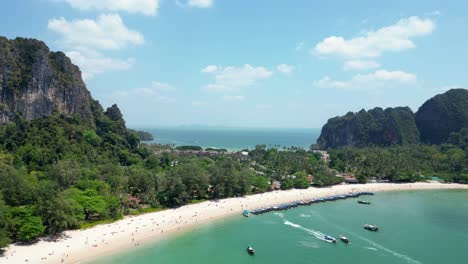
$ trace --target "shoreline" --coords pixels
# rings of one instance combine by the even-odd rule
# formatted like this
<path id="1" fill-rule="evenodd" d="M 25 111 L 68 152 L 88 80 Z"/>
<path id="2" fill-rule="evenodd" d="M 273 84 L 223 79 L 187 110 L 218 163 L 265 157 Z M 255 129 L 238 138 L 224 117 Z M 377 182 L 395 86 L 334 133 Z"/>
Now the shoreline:
<path id="1" fill-rule="evenodd" d="M 434 182 L 428 183 L 420 182 L 416 183 L 380 183 L 345 185 L 339 185 L 323 188 L 296 189 L 283 191 L 275 191 L 236 198 L 229 198 L 217 201 L 207 201 L 196 204 L 186 205 L 179 208 L 144 214 L 136 216 L 127 216 L 123 219 L 110 224 L 102 224 L 87 229 L 67 231 L 63 233 L 68 237 L 55 242 L 40 241 L 31 245 L 17 245 L 13 244 L 6 248 L 3 257 L 0 257 L 0 263 L 86 263 L 111 254 L 117 252 L 129 250 L 136 247 L 169 237 L 174 234 L 190 230 L 202 225 L 234 215 L 241 215 L 243 209 L 251 210 L 299 200 L 313 199 L 333 195 L 342 195 L 347 193 L 364 191 L 373 192 L 454 189 L 461 189 L 468 190 L 468 185 L 450 183 L 450 184 Z"/>

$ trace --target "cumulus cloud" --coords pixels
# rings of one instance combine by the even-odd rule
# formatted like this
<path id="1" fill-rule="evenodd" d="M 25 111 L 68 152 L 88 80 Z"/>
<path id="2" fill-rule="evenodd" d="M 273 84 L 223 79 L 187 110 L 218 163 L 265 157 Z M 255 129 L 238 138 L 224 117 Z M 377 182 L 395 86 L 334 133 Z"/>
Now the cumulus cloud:
<path id="1" fill-rule="evenodd" d="M 102 10 L 115 12 L 118 11 L 125 11 L 131 13 L 140 13 L 146 15 L 156 15 L 157 11 L 159 7 L 159 0 L 62 0 L 64 1 L 74 8 L 82 10 Z"/>
<path id="2" fill-rule="evenodd" d="M 379 68 L 380 66 L 380 64 L 372 60 L 350 60 L 345 62 L 343 68 L 346 70 L 366 70 L 370 69 Z"/>
<path id="3" fill-rule="evenodd" d="M 130 69 L 133 65 L 135 61 L 132 57 L 124 60 L 120 59 L 115 59 L 106 57 L 100 53 L 92 50 L 73 50 L 65 53 L 72 61 L 74 63 L 79 66 L 82 72 L 82 76 L 84 80 L 88 80 L 92 78 L 96 75 L 104 72 L 111 71 L 119 71 L 126 70 Z"/>
<path id="4" fill-rule="evenodd" d="M 214 65 L 209 65 L 207 66 L 200 71 L 203 73 L 212 73 L 217 71 L 218 70 L 218 66 Z"/>
<path id="5" fill-rule="evenodd" d="M 389 51 L 394 52 L 414 48 L 415 46 L 412 38 L 431 34 L 435 27 L 435 23 L 430 19 L 422 19 L 416 16 L 411 17 L 399 20 L 396 24 L 381 28 L 375 31 L 368 31 L 362 36 L 349 39 L 339 36 L 331 36 L 326 38 L 313 47 L 312 53 L 322 56 L 339 56 L 347 58 L 375 58 L 381 56 L 384 52 Z"/>
<path id="6" fill-rule="evenodd" d="M 406 84 L 415 83 L 417 79 L 416 75 L 411 73 L 407 73 L 402 71 L 396 71 L 378 70 L 373 73 L 367 74 L 358 74 L 353 77 L 349 80 L 343 81 L 335 80 L 327 76 L 326 76 L 320 80 L 314 82 L 314 86 L 322 88 L 352 89 L 367 89 L 382 88 L 387 87 L 391 84 Z"/>
<path id="7" fill-rule="evenodd" d="M 105 50 L 116 50 L 124 48 L 129 44 L 140 45 L 144 43 L 144 38 L 142 34 L 136 31 L 128 29 L 124 24 L 121 18 L 118 14 L 102 14 L 95 20 L 90 19 L 74 20 L 69 21 L 62 17 L 57 19 L 51 19 L 48 23 L 48 29 L 62 36 L 59 42 L 64 46 L 71 47 L 80 47 L 82 46 Z"/>
<path id="8" fill-rule="evenodd" d="M 245 66 L 239 67 L 230 66 L 223 68 L 221 66 L 215 76 L 215 81 L 208 85 L 204 88 L 209 91 L 231 91 L 246 87 L 253 85 L 256 81 L 270 78 L 273 73 L 267 69 L 263 67 L 254 67 L 248 64 L 243 65 Z"/>
<path id="9" fill-rule="evenodd" d="M 294 66 L 285 64 L 281 64 L 277 66 L 277 70 L 285 74 L 291 74 L 292 72 L 295 68 Z"/>
<path id="10" fill-rule="evenodd" d="M 90 79 L 96 75 L 109 71 L 122 70 L 128 70 L 134 65 L 135 59 L 129 58 L 125 60 L 107 57 L 101 52 L 105 50 L 120 50 L 130 45 L 141 45 L 145 42 L 142 34 L 136 31 L 127 28 L 118 14 L 102 14 L 96 20 L 88 19 L 67 20 L 63 17 L 49 20 L 48 25 L 48 29 L 56 33 L 60 36 L 58 43 L 61 48 L 68 50 L 66 53 L 74 63 L 78 65 L 82 71 L 84 79 Z"/>

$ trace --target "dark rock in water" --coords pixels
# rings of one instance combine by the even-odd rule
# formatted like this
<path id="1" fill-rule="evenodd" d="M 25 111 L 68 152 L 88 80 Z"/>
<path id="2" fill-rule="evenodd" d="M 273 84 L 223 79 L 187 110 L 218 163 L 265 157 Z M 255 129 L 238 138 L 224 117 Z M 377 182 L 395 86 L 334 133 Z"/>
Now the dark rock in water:
<path id="1" fill-rule="evenodd" d="M 384 110 L 381 108 L 375 108 L 368 111 L 362 110 L 356 113 L 350 112 L 344 116 L 329 119 L 322 129 L 321 134 L 316 143 L 320 149 L 337 148 L 337 147 L 350 146 L 362 147 L 369 146 L 387 146 L 395 144 L 409 144 L 419 142 L 419 133 L 416 126 L 413 113 L 411 109 L 407 107 L 398 107 L 394 108 L 388 108 Z"/>
<path id="2" fill-rule="evenodd" d="M 81 77 L 81 72 L 63 52 L 50 52 L 47 46 L 41 41 L 32 39 L 18 38 L 11 40 L 0 36 L 0 125 L 14 120 L 17 114 L 28 120 L 50 115 L 54 112 L 70 115 L 76 115 L 84 119 L 93 119 L 91 108 L 91 97 Z"/>
<path id="3" fill-rule="evenodd" d="M 416 123 L 421 135 L 421 140 L 423 143 L 438 144 L 446 142 L 449 138 L 450 133 L 454 132 L 458 132 L 463 128 L 468 128 L 468 90 L 464 89 L 452 89 L 444 93 L 437 95 L 425 102 L 419 109 L 416 115 Z"/>

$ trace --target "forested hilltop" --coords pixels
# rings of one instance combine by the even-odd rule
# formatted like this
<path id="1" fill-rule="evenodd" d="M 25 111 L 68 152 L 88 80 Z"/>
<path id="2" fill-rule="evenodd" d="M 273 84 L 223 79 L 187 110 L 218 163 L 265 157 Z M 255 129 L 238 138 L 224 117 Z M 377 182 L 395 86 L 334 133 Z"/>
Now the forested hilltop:
<path id="1" fill-rule="evenodd" d="M 468 128 L 468 90 L 464 89 L 452 89 L 442 94 L 437 95 L 425 102 L 416 113 L 413 113 L 409 107 L 400 107 L 383 109 L 377 108 L 368 111 L 362 110 L 356 113 L 350 112 L 343 116 L 331 118 L 323 127 L 320 136 L 317 141 L 316 148 L 323 149 L 343 147 L 359 147 L 382 146 L 402 145 L 423 143 L 428 144 L 436 144 L 447 143 L 452 133 L 460 133 L 461 129 Z"/>
<path id="2" fill-rule="evenodd" d="M 392 181 L 415 181 L 432 176 L 438 176 L 446 181 L 468 183 L 468 90 L 462 89 L 452 89 L 443 94 L 437 95 L 427 101 L 421 106 L 415 115 L 408 107 L 389 108 L 384 110 L 377 108 L 368 111 L 362 110 L 356 114 L 351 112 L 344 116 L 330 119 L 323 128 L 317 143 L 313 148 L 329 149 L 330 157 L 330 167 L 339 171 L 351 173 L 357 176 L 360 182 L 365 182 L 371 179 L 384 179 Z"/>
<path id="3" fill-rule="evenodd" d="M 82 80 L 79 69 L 62 52 L 50 52 L 42 41 L 18 38 L 14 40 L 0 39 L 0 248 L 12 242 L 34 242 L 39 236 L 60 234 L 63 230 L 81 228 L 118 219 L 127 214 L 135 214 L 169 208 L 208 199 L 216 199 L 268 191 L 272 188 L 308 188 L 312 182 L 309 175 L 313 174 L 317 185 L 327 185 L 341 182 L 318 154 L 296 148 L 281 151 L 260 146 L 250 151 L 248 155 L 210 149 L 205 152 L 185 152 L 166 146 L 141 144 L 137 134 L 127 128 L 119 108 L 115 105 L 104 110 L 100 104 L 92 98 Z M 203 153 L 217 153 L 217 155 L 207 155 Z"/>

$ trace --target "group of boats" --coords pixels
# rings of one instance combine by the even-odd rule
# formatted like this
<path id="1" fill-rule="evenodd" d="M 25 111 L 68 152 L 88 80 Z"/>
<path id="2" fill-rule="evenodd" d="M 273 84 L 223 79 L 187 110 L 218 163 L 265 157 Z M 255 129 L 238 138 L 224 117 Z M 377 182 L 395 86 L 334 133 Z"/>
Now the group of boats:
<path id="1" fill-rule="evenodd" d="M 376 232 L 377 230 L 378 232 L 378 228 L 376 225 L 366 224 L 362 227 L 367 230 Z M 337 239 L 329 235 L 324 235 L 323 239 L 329 242 L 336 243 L 337 241 Z M 345 236 L 341 234 L 340 233 L 339 238 L 343 243 L 348 244 L 350 243 L 349 239 Z M 247 250 L 248 254 L 253 255 L 255 254 L 255 249 L 251 246 L 249 244 L 246 250 Z"/>
<path id="2" fill-rule="evenodd" d="M 366 224 L 362 227 L 367 230 L 376 232 L 377 230 L 378 232 L 378 228 L 376 225 Z M 331 242 L 336 243 L 337 239 L 331 236 L 325 234 L 324 239 L 327 241 Z M 348 238 L 341 234 L 340 233 L 339 238 L 340 240 L 346 244 L 350 244 L 348 243 L 350 242 Z"/>
<path id="3" fill-rule="evenodd" d="M 363 195 L 375 195 L 370 192 L 357 192 L 355 193 L 351 193 L 343 195 L 335 196 L 329 196 L 321 198 L 314 199 L 302 201 L 303 200 L 292 202 L 293 203 L 282 204 L 275 206 L 264 208 L 256 209 L 251 211 L 251 214 L 258 215 L 274 211 L 279 211 L 286 210 L 300 206 L 310 205 L 312 204 L 330 201 L 334 201 L 344 199 L 352 198 L 356 198 Z M 358 201 L 359 203 L 370 204 L 370 202 L 364 201 Z M 243 215 L 248 217 L 249 212 L 245 213 L 246 210 L 244 210 Z"/>
<path id="4" fill-rule="evenodd" d="M 374 193 L 368 192 L 359 192 L 336 196 L 329 196 L 321 198 L 303 201 L 296 201 L 291 203 L 278 205 L 272 207 L 262 208 L 251 211 L 252 214 L 257 215 L 267 213 L 273 211 L 277 211 L 286 210 L 300 206 L 309 205 L 322 202 L 331 201 L 350 198 L 356 198 L 363 195 L 374 195 Z M 363 227 L 364 229 L 375 232 L 378 231 L 378 227 L 376 225 L 366 224 Z M 335 243 L 337 242 L 337 239 L 328 235 L 324 235 L 323 239 L 330 242 Z M 255 255 L 255 249 L 249 244 L 246 249 L 249 255 Z M 349 239 L 340 233 L 339 238 L 343 243 L 348 244 L 350 243 Z M 358 204 L 372 204 L 368 201 L 362 200 L 358 200 Z M 250 212 L 247 210 L 243 210 L 242 214 L 246 217 L 249 217 Z"/>

